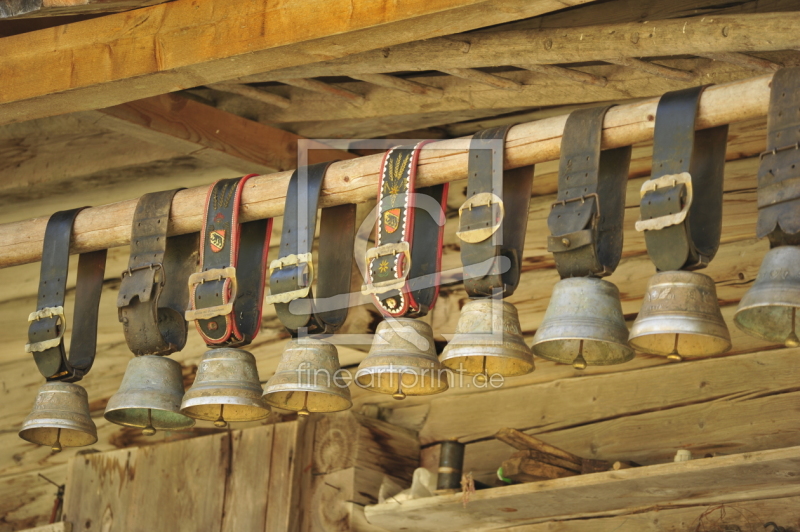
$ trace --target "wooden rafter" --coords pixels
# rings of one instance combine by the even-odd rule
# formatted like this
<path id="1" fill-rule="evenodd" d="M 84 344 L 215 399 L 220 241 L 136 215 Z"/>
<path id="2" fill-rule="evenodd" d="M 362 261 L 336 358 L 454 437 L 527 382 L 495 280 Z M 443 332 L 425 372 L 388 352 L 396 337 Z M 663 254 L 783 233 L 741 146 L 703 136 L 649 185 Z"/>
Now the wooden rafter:
<path id="1" fill-rule="evenodd" d="M 551 65 L 537 65 L 513 65 L 519 68 L 551 76 L 557 76 L 568 79 L 574 82 L 604 87 L 608 84 L 607 78 L 601 75 L 592 74 L 578 70 Z"/>
<path id="2" fill-rule="evenodd" d="M 697 55 L 718 61 L 726 62 L 755 70 L 770 72 L 774 72 L 783 67 L 783 64 L 746 54 L 734 52 L 722 52 L 718 53 L 703 53 Z"/>
<path id="3" fill-rule="evenodd" d="M 441 69 L 442 72 L 453 76 L 487 85 L 493 87 L 506 90 L 521 90 L 522 84 L 509 78 L 469 68 L 455 68 L 453 69 Z"/>
<path id="4" fill-rule="evenodd" d="M 693 81 L 696 77 L 695 73 L 665 66 L 648 61 L 641 60 L 636 58 L 622 57 L 623 58 L 610 59 L 606 61 L 613 64 L 634 68 L 652 75 L 674 80 L 683 81 Z"/>
<path id="5" fill-rule="evenodd" d="M 406 93 L 427 96 L 436 96 L 441 97 L 443 93 L 442 89 L 417 82 L 404 79 L 399 77 L 382 74 L 364 74 L 351 76 L 355 79 L 380 86 L 401 91 Z"/>
<path id="6" fill-rule="evenodd" d="M 288 79 L 282 81 L 283 83 L 309 91 L 325 95 L 338 99 L 347 101 L 354 104 L 359 105 L 364 103 L 364 97 L 360 94 L 333 84 L 326 83 L 315 79 Z"/>
<path id="7" fill-rule="evenodd" d="M 235 94 L 256 100 L 264 103 L 282 108 L 288 108 L 291 104 L 291 100 L 270 92 L 264 91 L 248 85 L 227 82 L 220 83 L 209 85 L 209 88 L 220 91 Z"/>

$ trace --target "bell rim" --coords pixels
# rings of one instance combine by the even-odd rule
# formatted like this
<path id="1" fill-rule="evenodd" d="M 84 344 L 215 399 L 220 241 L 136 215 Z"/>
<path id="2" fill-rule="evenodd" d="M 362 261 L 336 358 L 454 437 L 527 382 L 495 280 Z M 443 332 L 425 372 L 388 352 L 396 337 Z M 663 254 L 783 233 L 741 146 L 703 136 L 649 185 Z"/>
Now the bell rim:
<path id="1" fill-rule="evenodd" d="M 302 389 L 299 387 L 292 387 L 294 388 L 283 390 L 271 390 L 264 393 L 263 397 L 265 402 L 272 407 L 296 412 L 301 410 L 288 409 L 285 404 L 281 404 L 270 400 L 274 396 L 281 393 L 294 392 L 305 392 L 334 397 L 342 400 L 342 404 L 347 404 L 343 408 L 339 408 L 331 410 L 320 410 L 308 405 L 308 411 L 314 413 L 329 413 L 345 411 L 352 407 L 352 398 L 348 389 L 346 395 L 339 394 L 317 389 Z"/>
<path id="2" fill-rule="evenodd" d="M 155 410 L 161 412 L 166 412 L 180 416 L 186 420 L 185 424 L 165 426 L 152 419 L 150 425 L 159 430 L 179 430 L 193 427 L 196 423 L 196 420 L 184 414 L 178 410 L 172 410 L 150 406 L 128 406 L 126 407 L 120 407 L 105 411 L 103 417 L 108 421 L 117 425 L 136 428 L 144 428 L 148 426 L 146 423 L 138 424 L 110 418 L 112 414 L 129 410 Z"/>
<path id="3" fill-rule="evenodd" d="M 424 389 L 433 391 L 421 393 L 414 392 L 413 388 L 402 388 L 402 391 L 408 396 L 423 396 L 434 395 L 445 392 L 449 389 L 449 384 L 446 377 L 436 379 L 438 386 Z M 394 393 L 394 390 L 380 391 L 378 386 L 368 386 L 363 384 L 359 381 L 361 370 L 358 371 L 354 379 L 355 385 L 361 388 L 376 393 L 388 394 L 390 395 Z M 374 368 L 369 368 L 361 375 L 380 375 L 384 374 L 399 375 L 401 379 L 403 374 L 407 374 L 424 377 L 425 374 L 420 375 L 410 371 L 401 372 L 377 371 L 370 371 Z M 442 371 L 446 371 L 443 367 Z"/>
<path id="4" fill-rule="evenodd" d="M 92 424 L 92 430 L 82 430 L 66 427 L 59 427 L 52 424 L 46 425 L 39 425 L 28 423 L 24 423 L 22 428 L 18 431 L 18 436 L 22 439 L 31 443 L 44 446 L 51 445 L 51 443 L 39 441 L 30 437 L 32 431 L 36 429 L 59 429 L 73 433 L 81 434 L 90 436 L 91 441 L 77 445 L 71 445 L 64 441 L 61 442 L 62 446 L 67 447 L 82 447 L 95 444 L 99 439 L 97 434 L 96 425 Z"/>
<path id="5" fill-rule="evenodd" d="M 192 398 L 181 403 L 180 414 L 198 420 L 214 421 L 218 418 L 214 415 L 205 416 L 194 413 L 193 409 L 200 407 L 229 405 L 247 407 L 259 412 L 258 417 L 236 418 L 225 416 L 226 421 L 237 422 L 255 421 L 267 418 L 272 413 L 260 394 L 257 401 L 253 399 L 237 400 L 220 400 L 218 396 Z"/>
<path id="6" fill-rule="evenodd" d="M 651 350 L 634 341 L 649 336 L 662 335 L 673 335 L 677 334 L 684 335 L 701 336 L 714 339 L 723 340 L 725 347 L 715 350 L 702 353 L 697 355 L 684 353 L 679 353 L 684 359 L 704 358 L 719 355 L 727 352 L 732 348 L 732 344 L 729 333 L 727 337 L 710 334 L 680 331 L 664 331 L 656 333 L 643 333 L 629 339 L 629 343 L 637 352 L 664 357 L 669 356 L 671 352 Z"/>
<path id="7" fill-rule="evenodd" d="M 623 358 L 603 359 L 598 359 L 584 355 L 587 366 L 608 366 L 621 364 L 629 362 L 635 358 L 636 354 L 636 350 L 627 345 L 628 349 L 623 350 L 626 354 Z M 539 358 L 562 364 L 571 365 L 573 364 L 577 355 L 576 354 L 572 355 L 570 359 L 555 357 L 545 354 L 539 354 L 534 351 L 534 355 Z M 617 346 L 621 344 L 613 344 Z"/>
<path id="8" fill-rule="evenodd" d="M 500 353 L 487 352 L 477 353 L 473 350 L 470 354 L 460 354 L 458 349 L 454 349 L 449 352 L 445 351 L 439 356 L 440 363 L 447 369 L 456 373 L 462 373 L 466 375 L 477 375 L 481 373 L 468 371 L 458 372 L 456 367 L 453 367 L 452 363 L 460 362 L 463 366 L 465 359 L 483 357 L 489 357 L 495 359 L 505 359 L 516 362 L 525 369 L 517 372 L 505 372 L 491 371 L 506 377 L 512 377 L 526 375 L 535 371 L 535 363 L 533 359 L 533 354 L 530 350 L 521 352 L 524 356 L 520 357 L 511 356 Z M 465 347 L 460 349 L 467 349 Z"/>

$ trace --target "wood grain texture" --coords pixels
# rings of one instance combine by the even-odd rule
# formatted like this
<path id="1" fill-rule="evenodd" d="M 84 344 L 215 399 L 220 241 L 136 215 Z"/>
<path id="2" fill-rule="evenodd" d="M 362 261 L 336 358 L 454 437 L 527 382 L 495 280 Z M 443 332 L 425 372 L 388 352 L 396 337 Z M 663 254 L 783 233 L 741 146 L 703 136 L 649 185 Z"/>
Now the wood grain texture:
<path id="1" fill-rule="evenodd" d="M 225 532 L 256 531 L 260 532 L 265 530 L 268 501 L 272 451 L 275 426 L 270 425 L 263 427 L 232 431 L 231 436 L 231 466 L 226 480 L 227 484 L 224 493 L 224 505 L 221 531 Z"/>
<path id="2" fill-rule="evenodd" d="M 161 3 L 168 0 L 0 0 L 0 20 L 9 19 L 44 17 L 70 16 L 91 14 L 112 13 L 136 9 Z"/>

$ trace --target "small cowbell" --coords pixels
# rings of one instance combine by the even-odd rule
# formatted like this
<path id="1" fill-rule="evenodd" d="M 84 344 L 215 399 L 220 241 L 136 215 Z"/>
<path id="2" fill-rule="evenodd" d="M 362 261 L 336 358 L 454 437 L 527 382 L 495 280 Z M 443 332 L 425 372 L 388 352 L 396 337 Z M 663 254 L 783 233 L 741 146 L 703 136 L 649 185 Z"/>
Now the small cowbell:
<path id="1" fill-rule="evenodd" d="M 628 332 L 622 311 L 619 290 L 615 285 L 602 279 L 587 277 L 563 278 L 555 286 L 542 323 L 534 336 L 532 348 L 535 355 L 553 361 L 572 365 L 577 369 L 584 369 L 589 365 L 595 366 L 619 364 L 631 360 L 636 353 L 628 344 Z"/>
<path id="2" fill-rule="evenodd" d="M 120 425 L 141 428 L 144 435 L 153 435 L 158 430 L 176 430 L 192 427 L 195 423 L 193 419 L 180 413 L 180 407 L 184 392 L 181 366 L 177 361 L 161 356 L 139 356 L 132 359 L 128 365 L 118 392 L 111 397 L 107 405 L 104 416 L 109 421 Z"/>
<path id="3" fill-rule="evenodd" d="M 716 294 L 715 284 L 711 278 L 703 274 L 687 271 L 666 271 L 657 273 L 649 281 L 641 309 L 632 327 L 629 341 L 632 347 L 645 353 L 666 356 L 670 359 L 678 361 L 684 358 L 707 356 L 724 353 L 731 348 L 730 335 L 721 313 Z"/>
<path id="4" fill-rule="evenodd" d="M 440 358 L 443 365 L 456 372 L 462 372 L 469 375 L 483 375 L 484 380 L 494 373 L 507 377 L 527 374 L 534 370 L 533 356 L 522 335 L 517 310 L 510 302 L 488 298 L 468 300 L 462 308 L 455 334 L 445 348 Z"/>
<path id="5" fill-rule="evenodd" d="M 409 395 L 430 395 L 445 391 L 448 387 L 446 371 L 437 358 L 431 326 L 426 323 L 410 318 L 387 318 L 378 325 L 369 354 L 359 366 L 356 376 L 356 381 L 359 386 L 379 393 L 391 394 L 395 399 L 402 399 Z"/>
<path id="6" fill-rule="evenodd" d="M 749 334 L 767 341 L 784 344 L 788 347 L 800 347 L 798 336 L 800 297 L 800 247 L 792 246 L 781 246 L 772 249 L 765 255 L 755 282 L 742 299 L 735 315 L 735 322 L 740 329 Z"/>
<path id="7" fill-rule="evenodd" d="M 299 415 L 307 415 L 311 412 L 334 412 L 349 409 L 352 403 L 348 384 L 341 375 L 337 349 L 331 343 L 311 338 L 292 339 L 285 348 L 275 374 L 267 382 L 264 393 L 264 399 L 269 405 L 286 410 L 297 411 Z"/>
<path id="8" fill-rule="evenodd" d="M 214 421 L 216 427 L 225 427 L 229 421 L 250 421 L 262 419 L 269 415 L 269 408 L 261 397 L 263 391 L 260 384 L 257 371 L 255 357 L 249 352 L 234 348 L 214 348 L 203 354 L 193 386 L 185 393 L 181 406 L 181 414 L 197 419 Z"/>
<path id="9" fill-rule="evenodd" d="M 84 388 L 76 384 L 52 381 L 42 385 L 39 389 L 32 411 L 23 422 L 19 435 L 24 440 L 41 445 L 50 445 L 55 452 L 61 451 L 63 446 L 76 447 L 91 445 L 97 441 L 97 429 L 89 413 L 88 396 Z"/>

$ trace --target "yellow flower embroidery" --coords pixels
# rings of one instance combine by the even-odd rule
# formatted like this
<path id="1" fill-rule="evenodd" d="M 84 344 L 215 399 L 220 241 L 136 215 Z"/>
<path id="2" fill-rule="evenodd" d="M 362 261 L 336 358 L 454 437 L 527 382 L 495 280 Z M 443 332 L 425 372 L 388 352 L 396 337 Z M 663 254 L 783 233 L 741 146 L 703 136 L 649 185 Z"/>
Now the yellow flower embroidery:
<path id="1" fill-rule="evenodd" d="M 379 264 L 379 265 L 378 269 L 380 273 L 386 273 L 389 269 L 389 265 L 388 260 L 384 259 Z"/>

